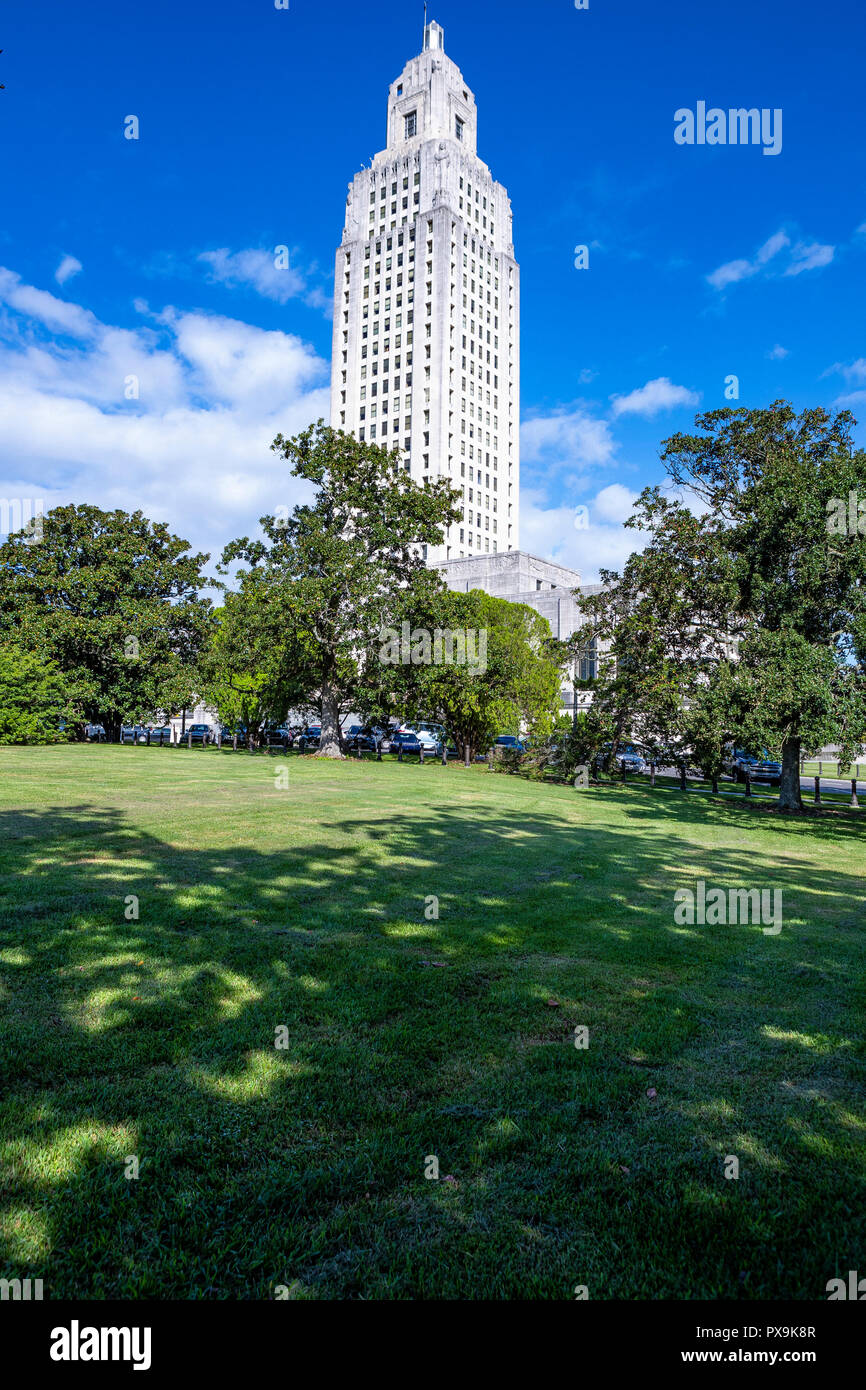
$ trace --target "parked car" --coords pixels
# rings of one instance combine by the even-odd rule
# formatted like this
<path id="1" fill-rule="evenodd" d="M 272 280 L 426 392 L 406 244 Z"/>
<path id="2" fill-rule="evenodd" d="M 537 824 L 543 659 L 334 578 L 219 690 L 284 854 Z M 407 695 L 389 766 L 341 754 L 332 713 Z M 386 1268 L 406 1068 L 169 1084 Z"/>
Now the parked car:
<path id="1" fill-rule="evenodd" d="M 376 751 L 380 744 L 383 744 L 383 751 L 387 751 L 384 747 L 384 742 L 387 732 L 378 726 L 353 726 L 354 732 L 349 732 L 344 739 L 347 750 L 361 750 Z"/>
<path id="2" fill-rule="evenodd" d="M 221 735 L 223 744 L 233 744 L 235 733 L 237 733 L 237 739 L 239 747 L 246 745 L 247 737 L 247 731 L 243 725 L 237 724 L 234 728 L 227 726 L 221 726 Z"/>
<path id="3" fill-rule="evenodd" d="M 501 748 L 524 752 L 528 746 L 525 741 L 513 735 L 508 734 L 504 734 L 497 737 L 495 746 Z"/>
<path id="4" fill-rule="evenodd" d="M 420 723 L 416 724 L 406 724 L 401 726 L 398 732 L 413 735 L 417 738 L 420 744 L 424 747 L 425 755 L 429 752 L 435 752 L 441 749 L 441 745 L 445 736 L 445 731 L 438 726 Z"/>
<path id="5" fill-rule="evenodd" d="M 645 772 L 647 765 L 646 760 L 639 748 L 632 744 L 622 744 L 617 746 L 616 755 L 616 766 L 620 771 L 624 762 L 627 772 L 640 773 Z"/>
<path id="6" fill-rule="evenodd" d="M 446 728 L 440 723 L 421 721 L 412 724 L 409 726 L 418 732 L 426 732 L 432 734 L 441 745 L 446 736 Z"/>
<path id="7" fill-rule="evenodd" d="M 141 725 L 131 725 L 129 726 L 122 726 L 120 738 L 121 743 L 126 743 L 135 744 L 146 741 L 147 729 Z"/>
<path id="8" fill-rule="evenodd" d="M 422 749 L 425 756 L 441 756 L 441 743 L 431 734 L 424 730 L 414 730 L 402 729 L 394 732 L 389 740 L 389 751 L 393 754 L 398 754 L 402 751 L 403 756 L 420 756 Z"/>
<path id="9" fill-rule="evenodd" d="M 618 744 L 611 765 L 611 771 L 620 772 L 625 762 L 626 772 L 641 773 L 646 771 L 647 763 L 641 751 L 635 744 Z M 592 766 L 595 772 L 601 771 L 610 756 L 612 745 L 608 744 L 594 757 Z"/>
<path id="10" fill-rule="evenodd" d="M 151 744 L 168 745 L 172 743 L 172 728 L 169 724 L 152 728 L 150 732 L 150 740 Z"/>
<path id="11" fill-rule="evenodd" d="M 747 773 L 750 781 L 778 787 L 781 782 L 782 766 L 780 762 L 770 759 L 765 752 L 763 758 L 754 757 L 743 750 L 735 748 L 729 751 L 723 763 L 724 768 L 738 783 L 746 781 Z"/>
<path id="12" fill-rule="evenodd" d="M 199 743 L 204 746 L 215 741 L 215 737 L 212 728 L 207 724 L 192 724 L 185 730 L 181 740 L 183 742 L 188 741 L 190 737 L 193 745 Z"/>
<path id="13" fill-rule="evenodd" d="M 313 750 L 318 750 L 320 746 L 321 736 L 322 731 L 321 726 L 307 726 L 296 740 L 296 745 L 299 753 L 303 753 Z"/>
<path id="14" fill-rule="evenodd" d="M 264 746 L 268 748 L 275 747 L 281 747 L 285 749 L 289 746 L 289 730 L 284 726 L 267 727 L 263 734 L 263 740 Z"/>
<path id="15" fill-rule="evenodd" d="M 89 741 L 96 741 L 101 742 L 106 740 L 106 733 L 105 728 L 101 724 L 87 723 L 84 730 L 85 734 L 85 738 Z"/>

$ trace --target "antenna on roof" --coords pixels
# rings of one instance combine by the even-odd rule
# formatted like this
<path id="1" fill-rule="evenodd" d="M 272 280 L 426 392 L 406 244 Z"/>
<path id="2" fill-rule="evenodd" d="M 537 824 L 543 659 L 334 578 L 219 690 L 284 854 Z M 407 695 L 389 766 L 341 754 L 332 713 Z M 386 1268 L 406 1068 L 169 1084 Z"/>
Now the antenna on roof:
<path id="1" fill-rule="evenodd" d="M 425 0 L 424 7 L 424 28 L 422 38 L 422 50 L 426 48 L 427 34 L 427 0 Z"/>

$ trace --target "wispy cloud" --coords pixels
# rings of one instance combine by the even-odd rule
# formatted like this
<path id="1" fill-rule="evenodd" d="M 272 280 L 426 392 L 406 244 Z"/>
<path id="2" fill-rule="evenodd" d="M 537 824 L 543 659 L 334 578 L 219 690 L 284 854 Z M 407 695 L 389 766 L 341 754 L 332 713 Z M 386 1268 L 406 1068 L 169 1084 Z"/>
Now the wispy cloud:
<path id="1" fill-rule="evenodd" d="M 866 358 L 859 358 L 849 363 L 836 362 L 820 374 L 822 379 L 838 374 L 843 377 L 850 390 L 833 400 L 833 406 L 840 409 L 857 408 L 866 405 L 866 389 L 857 389 L 866 387 Z"/>
<path id="2" fill-rule="evenodd" d="M 636 415 L 649 419 L 663 411 L 685 406 L 696 406 L 700 399 L 699 394 L 683 386 L 676 385 L 668 377 L 661 377 L 653 380 L 625 395 L 615 395 L 611 397 L 613 415 L 617 417 L 625 415 Z"/>
<path id="3" fill-rule="evenodd" d="M 849 382 L 857 383 L 862 382 L 866 383 L 866 358 L 859 358 L 849 364 L 838 362 L 829 367 L 821 374 L 822 378 L 837 374 L 841 374 Z"/>
<path id="4" fill-rule="evenodd" d="M 69 255 L 65 255 L 58 266 L 54 277 L 58 284 L 62 286 L 68 280 L 83 270 L 82 264 L 76 257 Z"/>
<path id="5" fill-rule="evenodd" d="M 312 269 L 303 270 L 292 263 L 288 247 L 277 247 L 272 250 L 253 248 L 233 252 L 226 248 L 201 252 L 197 259 L 209 267 L 208 278 L 212 283 L 221 283 L 232 288 L 241 287 L 251 289 L 262 296 L 282 304 L 298 297 L 313 307 L 326 308 L 331 304 L 331 296 L 319 287 L 311 283 Z"/>
<path id="6" fill-rule="evenodd" d="M 789 354 L 789 350 L 779 344 L 775 344 L 773 348 L 768 351 L 766 355 L 769 360 L 784 360 Z"/>
<path id="7" fill-rule="evenodd" d="M 830 245 L 815 243 L 801 243 L 794 246 L 791 252 L 791 262 L 784 272 L 784 276 L 795 276 L 809 270 L 820 268 L 832 262 L 836 249 Z"/>
<path id="8" fill-rule="evenodd" d="M 706 276 L 706 280 L 714 289 L 721 291 L 736 283 L 760 275 L 771 275 L 794 276 L 806 271 L 823 267 L 833 260 L 835 252 L 834 246 L 799 240 L 794 244 L 787 232 L 781 229 L 764 242 L 750 259 L 740 258 L 723 264 Z"/>

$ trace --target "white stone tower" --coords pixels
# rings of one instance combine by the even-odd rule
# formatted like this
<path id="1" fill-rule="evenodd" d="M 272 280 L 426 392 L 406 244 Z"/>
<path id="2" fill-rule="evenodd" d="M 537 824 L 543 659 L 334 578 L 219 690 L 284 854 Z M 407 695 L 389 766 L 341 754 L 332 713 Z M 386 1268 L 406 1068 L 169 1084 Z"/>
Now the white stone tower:
<path id="1" fill-rule="evenodd" d="M 331 399 L 331 425 L 390 448 L 400 447 L 405 468 L 417 482 L 443 475 L 462 491 L 463 517 L 426 556 L 429 563 L 519 549 L 519 270 L 513 254 L 511 204 L 506 192 L 478 157 L 476 101 L 455 63 L 444 52 L 444 30 L 435 22 L 426 26 L 423 52 L 408 63 L 389 91 L 386 147 L 349 184 L 343 237 L 336 259 Z"/>

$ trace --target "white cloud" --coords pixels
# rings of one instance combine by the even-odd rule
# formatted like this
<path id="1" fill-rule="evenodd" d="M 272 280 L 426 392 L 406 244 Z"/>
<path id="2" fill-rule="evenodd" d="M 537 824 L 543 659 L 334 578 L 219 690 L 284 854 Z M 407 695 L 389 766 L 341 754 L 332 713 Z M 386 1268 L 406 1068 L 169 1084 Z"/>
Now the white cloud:
<path id="1" fill-rule="evenodd" d="M 767 352 L 766 356 L 771 360 L 782 360 L 789 355 L 789 350 L 778 344 L 776 344 L 772 349 Z"/>
<path id="2" fill-rule="evenodd" d="M 783 249 L 790 245 L 790 241 L 786 233 L 781 230 L 772 236 L 758 249 L 753 260 L 739 259 L 724 264 L 705 278 L 715 289 L 723 289 L 732 284 L 756 274 Z"/>
<path id="3" fill-rule="evenodd" d="M 835 374 L 842 374 L 847 381 L 855 383 L 866 382 L 866 358 L 860 358 L 849 364 L 841 363 L 835 363 L 821 374 L 822 378 Z"/>
<path id="4" fill-rule="evenodd" d="M 94 335 L 98 321 L 90 312 L 60 299 L 49 293 L 23 283 L 18 275 L 4 267 L 0 267 L 0 302 L 4 302 L 13 309 L 51 331 L 78 338 L 89 339 Z"/>
<path id="5" fill-rule="evenodd" d="M 620 484 L 611 484 L 601 490 L 596 496 L 594 504 L 594 512 L 601 520 L 606 521 L 623 523 L 633 514 L 638 495 Z"/>
<path id="6" fill-rule="evenodd" d="M 616 447 L 607 422 L 596 418 L 580 406 L 571 410 L 564 409 L 551 415 L 528 419 L 521 425 L 521 457 L 524 463 L 544 463 L 549 469 L 563 463 L 582 470 L 607 464 L 612 460 Z"/>
<path id="7" fill-rule="evenodd" d="M 67 280 L 71 278 L 82 270 L 82 266 L 81 262 L 71 255 L 65 255 L 62 259 L 55 273 L 55 279 L 59 285 L 63 285 Z"/>
<path id="8" fill-rule="evenodd" d="M 218 554 L 228 539 L 255 532 L 259 516 L 279 505 L 292 506 L 310 490 L 289 476 L 288 467 L 268 449 L 276 433 L 293 434 L 329 412 L 328 364 L 307 344 L 291 334 L 262 330 L 233 319 L 167 309 L 150 324 L 131 330 L 103 324 L 88 311 L 21 283 L 18 276 L 0 267 L 0 298 L 10 310 L 0 322 L 0 456 L 4 463 L 0 494 L 45 498 L 45 510 L 62 502 L 89 502 L 104 508 L 141 509 L 154 520 L 163 520 L 195 546 Z M 126 399 L 128 379 L 137 378 L 139 398 Z"/>
<path id="9" fill-rule="evenodd" d="M 769 238 L 758 250 L 755 259 L 757 265 L 762 266 L 771 260 L 782 250 L 790 246 L 790 239 L 784 231 L 780 230 Z"/>
<path id="10" fill-rule="evenodd" d="M 597 582 L 601 567 L 620 571 L 631 553 L 642 550 L 650 538 L 643 533 L 625 529 L 617 512 L 631 515 L 633 496 L 617 484 L 604 489 L 586 504 L 589 512 L 589 526 L 575 527 L 576 507 L 546 507 L 540 493 L 531 488 L 521 488 L 520 544 L 523 549 L 575 569 L 579 572 L 583 583 Z M 629 501 L 626 509 L 621 493 L 628 494 Z"/>
<path id="11" fill-rule="evenodd" d="M 833 403 L 834 407 L 845 409 L 858 407 L 866 404 L 866 390 L 859 390 L 843 395 L 837 398 Z"/>
<path id="12" fill-rule="evenodd" d="M 307 275 L 292 265 L 284 248 L 243 250 L 233 253 L 227 247 L 203 252 L 197 258 L 210 267 L 209 279 L 231 287 L 244 286 L 251 288 L 264 297 L 282 303 L 297 297 L 313 298 L 317 304 L 323 300 L 319 292 L 308 290 Z"/>
<path id="13" fill-rule="evenodd" d="M 764 242 L 751 259 L 741 258 L 725 263 L 706 276 L 707 282 L 715 289 L 721 291 L 734 284 L 762 273 L 770 275 L 777 271 L 779 263 L 777 259 L 784 251 L 791 251 L 784 268 L 780 273 L 784 276 L 795 276 L 807 270 L 818 269 L 830 263 L 834 259 L 835 247 L 812 242 L 799 241 L 793 245 L 788 234 L 780 229 Z"/>
<path id="14" fill-rule="evenodd" d="M 615 395 L 611 397 L 613 414 L 617 417 L 628 414 L 640 415 L 645 418 L 651 418 L 662 411 L 682 406 L 696 406 L 700 398 L 698 394 L 683 386 L 674 385 L 667 376 L 653 380 L 625 395 Z"/>
<path id="15" fill-rule="evenodd" d="M 828 245 L 799 243 L 793 249 L 791 255 L 791 263 L 783 273 L 787 276 L 793 276 L 812 269 L 820 268 L 830 263 L 834 259 L 835 247 Z"/>

